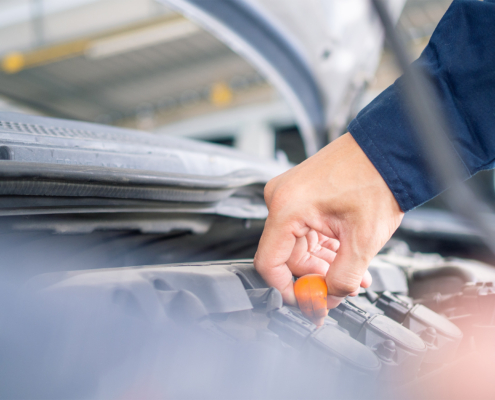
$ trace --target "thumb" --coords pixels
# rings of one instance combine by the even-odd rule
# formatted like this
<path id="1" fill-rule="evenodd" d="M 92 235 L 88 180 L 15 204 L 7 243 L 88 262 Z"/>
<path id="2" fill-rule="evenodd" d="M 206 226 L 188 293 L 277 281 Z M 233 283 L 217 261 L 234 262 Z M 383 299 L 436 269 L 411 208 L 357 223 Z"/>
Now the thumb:
<path id="1" fill-rule="evenodd" d="M 369 246 L 366 240 L 362 240 L 352 234 L 353 237 L 341 239 L 341 243 L 335 259 L 328 271 L 326 277 L 326 281 L 328 288 L 328 294 L 334 298 L 330 305 L 335 302 L 340 303 L 337 298 L 342 298 L 359 290 L 368 267 L 370 261 L 375 254 L 373 252 L 374 246 Z"/>

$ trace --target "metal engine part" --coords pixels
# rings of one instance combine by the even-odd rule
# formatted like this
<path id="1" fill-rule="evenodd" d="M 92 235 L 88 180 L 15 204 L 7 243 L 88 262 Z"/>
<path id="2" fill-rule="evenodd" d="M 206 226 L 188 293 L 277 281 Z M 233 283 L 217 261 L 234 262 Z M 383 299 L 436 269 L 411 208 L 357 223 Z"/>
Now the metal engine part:
<path id="1" fill-rule="evenodd" d="M 184 393 L 205 398 L 276 398 L 291 395 L 299 399 L 306 395 L 327 397 L 378 398 L 409 386 L 418 387 L 425 382 L 434 382 L 473 352 L 472 341 L 484 346 L 494 329 L 493 284 L 487 283 L 466 285 L 462 292 L 447 295 L 435 294 L 419 299 L 409 298 L 407 290 L 415 285 L 411 278 L 415 271 L 438 267 L 438 258 L 424 256 L 421 268 L 417 265 L 422 256 L 401 255 L 416 263 L 416 267 L 395 266 L 382 255 L 369 267 L 374 277 L 384 270 L 394 270 L 389 281 L 381 281 L 384 291 L 364 291 L 354 298 L 349 298 L 331 312 L 319 330 L 295 307 L 284 305 L 279 291 L 267 286 L 255 270 L 251 260 L 208 262 L 49 273 L 36 276 L 25 285 L 20 303 L 23 311 L 18 319 L 20 329 L 29 326 L 43 338 L 41 349 L 39 340 L 24 336 L 13 326 L 2 333 L 10 346 L 5 360 L 19 366 L 24 364 L 14 361 L 28 349 L 36 349 L 33 364 L 24 374 L 41 394 L 54 389 L 53 378 L 43 380 L 40 365 L 56 368 L 69 355 L 62 374 L 73 394 L 74 387 L 90 388 L 97 394 L 103 390 L 129 393 L 149 380 L 143 377 L 153 372 L 150 385 L 160 393 L 165 389 L 173 397 Z M 123 384 L 121 372 L 114 372 L 117 365 L 133 378 Z M 300 385 L 301 380 L 314 382 L 309 392 Z M 266 388 L 285 388 L 275 395 Z M 56 392 L 63 397 L 64 386 Z M 464 261 L 464 267 L 469 271 L 469 261 Z"/>

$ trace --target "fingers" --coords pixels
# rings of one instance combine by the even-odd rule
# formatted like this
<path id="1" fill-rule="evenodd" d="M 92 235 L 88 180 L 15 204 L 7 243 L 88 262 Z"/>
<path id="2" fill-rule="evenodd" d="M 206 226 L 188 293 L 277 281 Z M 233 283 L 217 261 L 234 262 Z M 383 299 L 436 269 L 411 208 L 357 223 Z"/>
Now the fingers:
<path id="1" fill-rule="evenodd" d="M 345 297 L 336 296 L 332 295 L 328 295 L 327 298 L 327 308 L 330 309 L 335 308 L 343 301 Z"/>
<path id="2" fill-rule="evenodd" d="M 322 235 L 311 229 L 305 236 L 296 239 L 295 245 L 287 264 L 292 273 L 297 276 L 302 276 L 308 274 L 313 273 L 325 276 L 331 263 L 335 260 L 336 253 L 321 245 L 321 241 L 333 248 L 339 247 L 333 243 L 337 241 L 326 237 L 322 240 L 319 240 Z"/>
<path id="3" fill-rule="evenodd" d="M 344 297 L 348 295 L 357 295 L 359 291 L 360 286 L 367 287 L 371 284 L 371 276 L 367 270 L 369 262 L 374 255 L 374 245 L 353 232 L 351 236 L 346 237 L 341 240 L 341 244 L 334 261 L 328 271 L 326 277 L 329 295 L 340 297 Z"/>
<path id="4" fill-rule="evenodd" d="M 330 264 L 334 261 L 336 255 L 335 251 L 339 248 L 340 243 L 336 239 L 328 237 L 308 228 L 302 229 L 295 233 L 289 227 L 285 227 L 281 224 L 277 224 L 274 220 L 268 218 L 265 227 L 255 259 L 255 267 L 269 285 L 278 289 L 282 294 L 284 301 L 289 304 L 295 304 L 292 275 L 301 276 L 311 273 L 326 275 Z M 297 233 L 305 235 L 298 238 Z"/>
<path id="5" fill-rule="evenodd" d="M 295 234 L 289 225 L 274 221 L 272 218 L 268 217 L 266 221 L 265 226 L 254 261 L 256 270 L 260 273 L 268 285 L 274 287 L 280 291 L 285 302 L 292 305 L 296 305 L 297 303 L 294 295 L 292 273 L 287 265 L 287 261 L 290 257 L 295 246 L 297 238 L 305 235 L 310 230 L 302 227 Z"/>
<path id="6" fill-rule="evenodd" d="M 368 258 L 360 251 L 366 241 L 357 241 L 361 245 L 355 245 L 355 241 L 348 241 L 341 245 L 338 240 L 328 237 L 308 228 L 300 230 L 299 234 L 306 233 L 299 237 L 287 227 L 275 224 L 272 220 L 268 219 L 261 239 L 259 248 L 255 258 L 255 267 L 264 278 L 268 285 L 275 287 L 282 293 L 283 298 L 286 303 L 295 305 L 296 301 L 294 296 L 292 275 L 301 276 L 311 273 L 325 275 L 329 291 L 328 303 L 330 308 L 336 307 L 346 295 L 354 296 L 358 295 L 360 286 L 365 288 L 371 285 L 371 274 L 367 271 L 368 263 Z M 337 253 L 330 249 L 338 250 Z"/>
<path id="7" fill-rule="evenodd" d="M 366 270 L 363 277 L 362 278 L 360 286 L 363 288 L 366 288 L 370 286 L 372 281 L 372 278 L 370 272 L 367 270 Z M 358 289 L 353 292 L 348 294 L 348 296 L 354 297 L 359 295 L 360 291 L 360 289 Z"/>
<path id="8" fill-rule="evenodd" d="M 326 268 L 322 275 L 326 275 L 327 270 L 329 265 L 332 264 L 336 256 L 336 253 L 325 248 L 321 247 L 311 252 L 312 257 L 315 257 L 325 262 Z"/>
<path id="9" fill-rule="evenodd" d="M 369 271 L 367 270 L 366 270 L 363 276 L 360 286 L 363 288 L 367 288 L 371 286 L 372 281 L 372 277 Z"/>
<path id="10" fill-rule="evenodd" d="M 307 251 L 311 254 L 325 261 L 330 264 L 335 260 L 336 252 L 341 244 L 337 239 L 331 238 L 320 233 L 313 229 L 308 232 L 306 236 L 307 242 Z"/>
<path id="11" fill-rule="evenodd" d="M 325 248 L 329 249 L 330 251 L 337 252 L 340 246 L 340 242 L 335 238 L 333 238 L 323 235 L 322 233 L 318 233 L 318 240 L 320 245 Z"/>
<path id="12" fill-rule="evenodd" d="M 327 298 L 327 305 L 328 309 L 331 309 L 336 307 L 343 301 L 345 297 L 336 296 L 332 295 L 328 295 Z M 371 275 L 368 270 L 366 270 L 362 279 L 361 283 L 361 287 L 366 288 L 370 286 L 372 281 L 372 279 Z M 359 288 L 353 292 L 348 294 L 348 296 L 358 296 L 359 292 Z"/>
<path id="13" fill-rule="evenodd" d="M 321 258 L 320 258 L 308 251 L 309 245 L 307 236 L 297 239 L 293 250 L 286 264 L 294 276 L 302 276 L 311 273 L 319 274 L 325 276 L 328 270 L 329 263 Z M 323 249 L 318 244 L 317 254 L 322 253 Z M 335 254 L 329 256 L 329 258 L 335 257 Z M 323 250 L 330 252 L 327 248 Z"/>

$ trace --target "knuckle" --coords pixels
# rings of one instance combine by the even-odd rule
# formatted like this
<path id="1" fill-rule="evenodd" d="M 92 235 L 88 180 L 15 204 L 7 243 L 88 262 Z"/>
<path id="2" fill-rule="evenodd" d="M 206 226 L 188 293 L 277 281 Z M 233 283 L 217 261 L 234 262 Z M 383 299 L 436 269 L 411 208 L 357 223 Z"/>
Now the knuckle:
<path id="1" fill-rule="evenodd" d="M 271 194 L 270 198 L 271 204 L 270 203 L 271 208 L 279 209 L 281 210 L 285 208 L 290 202 L 293 199 L 294 195 L 290 186 L 286 184 L 278 186 L 276 190 Z"/>
<path id="2" fill-rule="evenodd" d="M 275 191 L 276 185 L 276 178 L 273 178 L 265 184 L 264 191 L 264 198 L 266 203 L 269 204 L 271 201 L 271 199 Z"/>
<path id="3" fill-rule="evenodd" d="M 253 265 L 255 269 L 259 274 L 263 276 L 265 274 L 266 268 L 266 263 L 260 252 L 259 248 L 253 259 Z"/>

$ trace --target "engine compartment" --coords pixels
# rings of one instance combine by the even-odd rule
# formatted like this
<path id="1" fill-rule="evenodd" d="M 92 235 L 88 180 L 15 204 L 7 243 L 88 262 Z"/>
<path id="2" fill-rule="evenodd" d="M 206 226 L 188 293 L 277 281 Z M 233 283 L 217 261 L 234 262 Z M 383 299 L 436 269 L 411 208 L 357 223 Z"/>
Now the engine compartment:
<path id="1" fill-rule="evenodd" d="M 479 384 L 488 371 L 494 357 L 493 334 L 495 327 L 495 272 L 489 265 L 476 261 L 444 258 L 434 254 L 411 253 L 404 242 L 393 241 L 370 263 L 373 285 L 355 297 L 349 297 L 330 313 L 319 330 L 297 308 L 284 305 L 279 291 L 267 286 L 255 270 L 251 259 L 45 273 L 30 279 L 15 300 L 10 296 L 10 312 L 4 311 L 4 327 L 1 331 L 4 366 L 9 365 L 9 373 L 1 379 L 3 397 L 26 397 L 137 398 L 308 398 L 431 398 L 462 398 L 466 393 L 490 396 L 494 392 L 489 381 Z"/>

